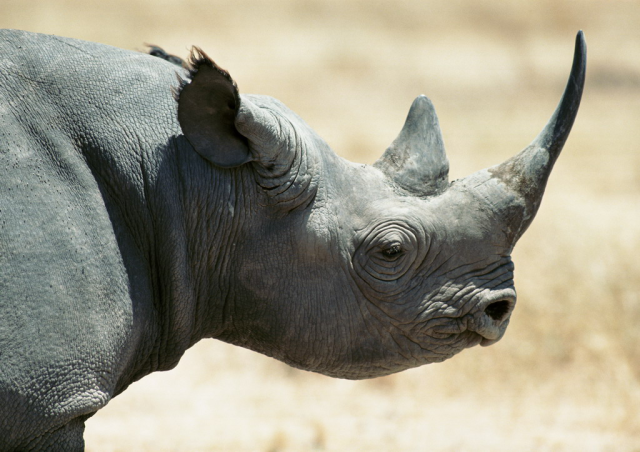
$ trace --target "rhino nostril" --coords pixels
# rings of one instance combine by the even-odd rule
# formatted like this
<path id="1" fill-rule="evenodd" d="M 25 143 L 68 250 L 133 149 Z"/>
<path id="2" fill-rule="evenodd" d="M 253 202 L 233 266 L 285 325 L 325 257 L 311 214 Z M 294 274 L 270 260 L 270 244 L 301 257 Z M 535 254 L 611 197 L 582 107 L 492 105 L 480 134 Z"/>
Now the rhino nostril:
<path id="1" fill-rule="evenodd" d="M 511 310 L 511 303 L 507 300 L 500 300 L 490 304 L 486 307 L 484 312 L 490 317 L 494 320 L 499 321 L 503 320 L 506 316 Z"/>

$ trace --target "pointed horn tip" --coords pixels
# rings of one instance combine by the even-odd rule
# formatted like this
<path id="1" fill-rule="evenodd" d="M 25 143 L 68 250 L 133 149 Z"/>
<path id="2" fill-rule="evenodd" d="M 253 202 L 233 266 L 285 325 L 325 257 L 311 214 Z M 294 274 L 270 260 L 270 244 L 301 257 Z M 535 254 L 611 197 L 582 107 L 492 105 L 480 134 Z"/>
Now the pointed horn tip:
<path id="1" fill-rule="evenodd" d="M 537 144 L 546 149 L 551 151 L 551 147 L 555 147 L 554 156 L 551 160 L 554 162 L 561 150 L 568 136 L 573 124 L 579 108 L 584 88 L 586 76 L 586 64 L 587 60 L 586 47 L 586 42 L 583 33 L 581 29 L 576 36 L 574 56 L 568 81 L 561 99 L 552 117 L 545 128 L 535 140 L 532 144 Z"/>
<path id="2" fill-rule="evenodd" d="M 572 74 L 580 75 L 584 80 L 584 73 L 586 70 L 586 60 L 587 48 L 584 33 L 582 30 L 579 30 L 576 36 L 575 49 L 573 66 L 572 70 Z"/>
<path id="3" fill-rule="evenodd" d="M 419 107 L 424 110 L 425 109 L 435 110 L 435 108 L 432 102 L 426 95 L 422 94 L 420 94 L 420 95 L 416 97 L 412 103 L 412 104 L 411 108 L 418 107 Z"/>
<path id="4" fill-rule="evenodd" d="M 417 96 L 412 103 L 407 117 L 407 121 L 411 118 L 429 118 L 428 121 L 433 122 L 434 120 L 437 121 L 437 114 L 434 106 L 432 102 L 428 97 L 423 94 Z"/>
<path id="5" fill-rule="evenodd" d="M 420 94 L 415 98 L 414 102 L 423 102 L 432 103 L 430 99 L 425 95 L 424 94 Z"/>

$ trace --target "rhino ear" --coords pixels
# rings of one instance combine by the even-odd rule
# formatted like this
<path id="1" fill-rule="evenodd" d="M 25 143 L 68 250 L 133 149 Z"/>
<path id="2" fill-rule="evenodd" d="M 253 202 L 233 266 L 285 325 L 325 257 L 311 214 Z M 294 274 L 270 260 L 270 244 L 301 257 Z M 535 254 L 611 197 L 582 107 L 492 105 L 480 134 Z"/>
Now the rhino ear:
<path id="1" fill-rule="evenodd" d="M 189 79 L 184 82 L 178 94 L 178 120 L 185 136 L 199 155 L 217 166 L 227 168 L 239 166 L 252 160 L 247 141 L 237 130 L 234 123 L 240 102 L 237 86 L 228 73 L 217 65 L 199 48 L 194 48 L 191 53 L 190 62 L 191 69 Z"/>

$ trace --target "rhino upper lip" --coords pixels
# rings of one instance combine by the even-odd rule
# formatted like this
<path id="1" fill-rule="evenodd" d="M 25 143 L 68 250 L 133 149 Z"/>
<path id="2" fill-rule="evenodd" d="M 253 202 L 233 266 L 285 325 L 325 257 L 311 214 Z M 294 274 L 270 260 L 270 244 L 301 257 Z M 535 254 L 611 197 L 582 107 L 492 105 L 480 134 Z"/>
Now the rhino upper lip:
<path id="1" fill-rule="evenodd" d="M 494 339 L 489 339 L 482 337 L 480 344 L 482 347 L 486 347 L 491 345 L 499 341 L 500 338 Z"/>
<path id="2" fill-rule="evenodd" d="M 451 322 L 445 325 L 439 325 L 428 334 L 432 337 L 441 340 L 447 340 L 460 335 L 468 331 L 472 333 L 480 339 L 474 345 L 479 344 L 484 347 L 494 344 L 502 338 L 509 322 L 510 315 L 515 305 L 515 295 L 512 290 L 499 291 L 478 304 L 476 308 L 472 312 L 457 318 L 450 318 Z"/>

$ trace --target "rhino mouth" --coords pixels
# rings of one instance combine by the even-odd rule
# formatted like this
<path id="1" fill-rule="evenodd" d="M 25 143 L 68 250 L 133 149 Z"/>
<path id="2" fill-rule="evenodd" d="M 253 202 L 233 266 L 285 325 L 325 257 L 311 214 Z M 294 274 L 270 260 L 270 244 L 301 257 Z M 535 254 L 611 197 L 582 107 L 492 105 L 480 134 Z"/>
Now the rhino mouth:
<path id="1" fill-rule="evenodd" d="M 467 329 L 457 333 L 442 333 L 434 332 L 429 335 L 433 338 L 437 338 L 442 343 L 455 343 L 464 342 L 465 344 L 464 348 L 470 348 L 479 345 L 483 347 L 486 347 L 494 344 L 501 340 L 506 330 L 506 323 L 497 337 L 485 337 L 480 333 Z"/>
<path id="2" fill-rule="evenodd" d="M 509 322 L 509 320 L 506 320 L 501 326 L 500 331 L 498 336 L 493 338 L 489 337 L 482 336 L 482 334 L 480 333 L 476 333 L 482 338 L 480 342 L 480 346 L 485 347 L 492 345 L 499 341 L 504 335 Z"/>
<path id="3" fill-rule="evenodd" d="M 467 343 L 465 349 L 478 345 L 485 347 L 496 343 L 503 337 L 509 323 L 511 314 L 516 304 L 515 295 L 509 291 L 502 291 L 490 298 L 478 303 L 473 311 L 463 316 L 454 318 L 450 317 L 436 320 L 439 324 L 431 328 L 428 335 L 431 339 L 435 339 L 440 343 L 453 343 L 461 340 Z"/>

